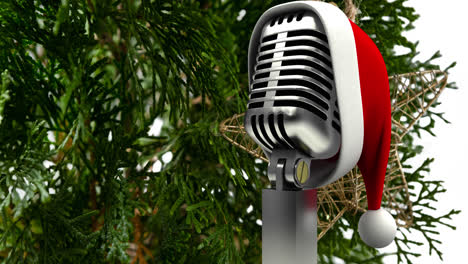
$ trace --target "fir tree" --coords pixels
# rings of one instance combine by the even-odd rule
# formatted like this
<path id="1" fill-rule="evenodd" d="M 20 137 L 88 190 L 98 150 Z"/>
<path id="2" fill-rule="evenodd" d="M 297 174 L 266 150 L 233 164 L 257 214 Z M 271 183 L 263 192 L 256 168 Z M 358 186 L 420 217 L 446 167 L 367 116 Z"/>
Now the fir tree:
<path id="1" fill-rule="evenodd" d="M 283 1 L 205 1 L 41 0 L 1 0 L 0 8 L 0 262 L 5 263 L 259 263 L 261 259 L 261 190 L 267 186 L 266 166 L 220 137 L 217 125 L 226 118 L 245 111 L 248 90 L 247 51 L 250 35 L 259 16 L 268 8 Z M 384 56 L 389 74 L 439 68 L 431 62 L 438 54 L 424 62 L 416 61 L 417 46 L 402 35 L 418 17 L 414 9 L 404 5 L 405 0 L 387 1 L 370 0 L 357 3 L 361 12 L 357 22 L 374 40 Z M 437 225 L 444 224 L 458 211 L 428 214 L 420 210 L 434 208 L 438 194 L 445 191 L 441 183 L 423 179 L 433 159 L 429 159 L 416 169 L 407 165 L 409 159 L 421 153 L 423 147 L 413 144 L 413 138 L 423 131 L 431 133 L 437 119 L 444 120 L 441 114 L 431 110 L 427 114 L 431 121 L 427 127 L 416 126 L 401 149 L 412 193 L 415 221 L 410 230 L 422 232 L 427 241 L 397 240 L 399 262 L 412 262 L 414 253 L 405 246 L 426 244 L 431 252 L 443 256 L 438 249 Z M 357 226 L 357 216 L 346 213 L 343 217 L 351 226 L 340 220 L 319 242 L 320 263 L 332 263 L 335 256 L 348 263 L 382 263 L 383 255 L 364 245 L 355 235 L 350 241 L 342 237 L 343 231 Z M 396 55 L 393 50 L 396 44 L 410 49 L 406 55 Z M 150 130 L 152 123 L 163 122 L 161 131 Z M 342 8 L 342 1 L 335 1 Z"/>

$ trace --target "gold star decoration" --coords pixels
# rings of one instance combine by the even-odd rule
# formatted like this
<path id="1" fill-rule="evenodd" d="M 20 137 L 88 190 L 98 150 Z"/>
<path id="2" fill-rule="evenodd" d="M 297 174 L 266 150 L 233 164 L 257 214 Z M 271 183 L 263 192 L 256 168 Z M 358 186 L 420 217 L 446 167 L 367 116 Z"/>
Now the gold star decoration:
<path id="1" fill-rule="evenodd" d="M 439 70 L 429 70 L 425 71 L 408 73 L 389 76 L 391 91 L 392 119 L 392 133 L 391 146 L 382 201 L 382 206 L 389 209 L 395 218 L 399 227 L 407 227 L 411 226 L 413 219 L 412 203 L 410 197 L 404 170 L 400 160 L 399 150 L 404 138 L 418 121 L 423 117 L 429 108 L 437 99 L 447 84 L 448 74 Z M 355 213 L 364 212 L 367 205 L 366 200 L 365 186 L 361 174 L 357 166 L 346 175 L 333 183 L 318 189 L 318 224 L 320 232 L 317 239 L 319 239 L 347 212 Z M 267 162 L 268 160 L 261 149 L 247 134 L 243 126 L 244 113 L 233 116 L 221 122 L 219 127 L 222 136 L 232 144 L 242 149 L 255 157 Z"/>

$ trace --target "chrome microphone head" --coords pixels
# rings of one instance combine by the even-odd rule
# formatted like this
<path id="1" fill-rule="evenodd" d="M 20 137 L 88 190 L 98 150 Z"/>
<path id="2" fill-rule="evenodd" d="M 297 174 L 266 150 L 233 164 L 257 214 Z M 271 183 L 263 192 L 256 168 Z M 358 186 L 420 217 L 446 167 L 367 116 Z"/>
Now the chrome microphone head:
<path id="1" fill-rule="evenodd" d="M 360 220 L 359 232 L 364 241 L 372 247 L 383 247 L 392 242 L 396 233 L 396 225 L 389 213 L 380 207 L 391 142 L 391 110 L 388 80 L 385 63 L 377 47 L 370 37 L 334 5 L 318 1 L 294 1 L 270 8 L 259 19 L 252 34 L 249 46 L 249 86 L 250 98 L 245 118 L 245 130 L 262 148 L 269 159 L 268 178 L 276 190 L 294 190 L 320 187 L 337 180 L 358 165 L 365 183 L 369 210 Z"/>
<path id="2" fill-rule="evenodd" d="M 274 152 L 288 150 L 294 150 L 313 159 L 310 166 L 316 176 L 305 185 L 316 187 L 322 184 L 325 180 L 321 178 L 332 169 L 333 163 L 340 150 L 341 137 L 340 116 L 338 107 L 333 68 L 327 36 L 319 18 L 314 12 L 300 10 L 277 15 L 264 24 L 256 44 L 251 41 L 250 45 L 257 45 L 256 53 L 251 51 L 249 67 L 249 85 L 250 97 L 244 123 L 247 132 L 256 143 L 260 145 L 268 157 Z"/>

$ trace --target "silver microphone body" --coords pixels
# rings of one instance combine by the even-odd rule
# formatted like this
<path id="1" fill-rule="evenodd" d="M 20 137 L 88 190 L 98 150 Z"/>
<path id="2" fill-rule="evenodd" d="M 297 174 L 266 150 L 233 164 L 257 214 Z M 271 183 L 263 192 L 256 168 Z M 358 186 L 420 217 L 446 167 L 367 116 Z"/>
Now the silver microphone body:
<path id="1" fill-rule="evenodd" d="M 318 17 L 312 12 L 297 11 L 299 12 L 288 13 L 275 17 L 264 25 L 259 40 L 257 53 L 252 55 L 256 58 L 254 67 L 249 67 L 250 74 L 249 85 L 250 96 L 244 124 L 247 132 L 256 143 L 260 145 L 268 157 L 274 152 L 292 150 L 299 152 L 303 155 L 312 158 L 310 166 L 313 176 L 302 186 L 315 187 L 319 186 L 325 181 L 324 177 L 332 170 L 340 149 L 341 136 L 340 119 L 331 57 L 327 37 L 323 26 Z"/>

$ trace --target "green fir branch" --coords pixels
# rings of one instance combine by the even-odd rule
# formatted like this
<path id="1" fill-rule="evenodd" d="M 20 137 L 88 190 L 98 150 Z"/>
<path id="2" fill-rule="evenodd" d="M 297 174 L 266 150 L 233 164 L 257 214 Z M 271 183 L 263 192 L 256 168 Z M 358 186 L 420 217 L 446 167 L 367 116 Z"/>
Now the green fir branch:
<path id="1" fill-rule="evenodd" d="M 247 53 L 251 33 L 260 15 L 268 8 L 287 1 L 110 1 L 85 0 L 39 1 L 0 1 L 0 263 L 150 263 L 259 263 L 261 259 L 261 190 L 267 187 L 266 166 L 220 136 L 218 123 L 234 114 L 244 112 L 248 98 Z M 355 231 L 350 239 L 343 238 L 343 233 L 357 226 L 359 215 L 346 213 L 318 243 L 320 263 L 332 263 L 338 259 L 350 263 L 383 263 L 386 256 L 395 255 L 400 263 L 413 263 L 419 254 L 413 252 L 412 247 L 424 247 L 442 259 L 438 230 L 441 226 L 454 228 L 450 221 L 460 210 L 436 211 L 438 195 L 446 191 L 441 181 L 428 181 L 424 176 L 430 173 L 431 158 L 414 169 L 409 164 L 412 158 L 423 154 L 423 147 L 414 143 L 415 136 L 421 136 L 424 131 L 432 135 L 438 121 L 448 122 L 436 107 L 442 102 L 436 101 L 403 141 L 399 149 L 410 190 L 414 214 L 413 225 L 406 231 L 401 229 L 396 240 L 397 252 L 384 254 L 364 245 Z M 405 5 L 406 0 L 388 1 L 355 1 L 360 11 L 356 21 L 375 41 L 385 60 L 389 74 L 440 68 L 434 61 L 442 55 L 438 52 L 425 61 L 416 61 L 418 46 L 404 37 L 403 32 L 411 29 L 418 16 L 416 10 Z M 147 134 L 155 119 L 163 120 L 160 134 Z M 423 234 L 425 242 L 409 240 L 406 232 Z M 394 49 L 397 45 L 408 49 L 406 54 L 396 56 Z M 163 160 L 169 152 L 173 157 L 168 163 Z M 336 0 L 338 7 L 344 7 L 343 1 Z M 456 84 L 450 82 L 447 87 L 456 89 Z M 396 197 L 397 201 L 404 202 L 404 197 Z M 451 63 L 446 72 L 456 65 Z"/>

